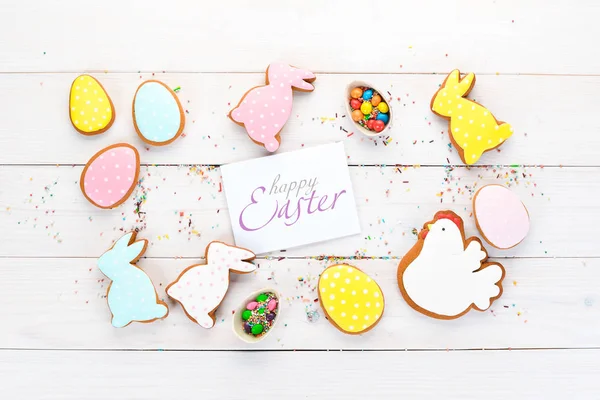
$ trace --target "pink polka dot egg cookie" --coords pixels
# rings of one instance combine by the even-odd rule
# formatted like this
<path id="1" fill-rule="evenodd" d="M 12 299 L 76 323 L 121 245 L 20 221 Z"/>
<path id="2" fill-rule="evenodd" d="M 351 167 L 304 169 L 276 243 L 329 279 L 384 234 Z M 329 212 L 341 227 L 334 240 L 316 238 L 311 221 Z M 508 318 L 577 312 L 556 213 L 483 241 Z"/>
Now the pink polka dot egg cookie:
<path id="1" fill-rule="evenodd" d="M 98 208 L 109 209 L 114 208 L 126 201 L 133 191 L 138 180 L 140 164 L 139 153 L 133 146 L 125 143 L 120 143 L 112 145 L 101 150 L 92 157 L 85 166 L 80 179 L 80 188 L 86 199 Z"/>
<path id="2" fill-rule="evenodd" d="M 530 226 L 530 220 L 528 212 L 525 206 L 516 194 L 504 186 L 498 185 L 486 185 L 478 190 L 473 199 L 473 208 L 476 224 L 483 238 L 491 245 L 499 249 L 509 249 L 519 244 L 527 236 Z"/>
<path id="3" fill-rule="evenodd" d="M 356 128 L 362 133 L 368 136 L 378 136 L 387 128 L 389 128 L 392 116 L 390 107 L 388 103 L 380 92 L 367 83 L 356 81 L 347 86 L 346 93 L 346 106 L 348 114 L 354 123 Z"/>

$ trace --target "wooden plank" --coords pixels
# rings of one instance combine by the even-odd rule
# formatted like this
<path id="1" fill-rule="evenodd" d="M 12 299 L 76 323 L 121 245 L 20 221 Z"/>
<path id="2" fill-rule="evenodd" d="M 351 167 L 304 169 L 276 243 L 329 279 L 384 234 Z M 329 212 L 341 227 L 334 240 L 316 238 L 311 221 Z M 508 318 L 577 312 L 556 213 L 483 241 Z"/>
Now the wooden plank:
<path id="1" fill-rule="evenodd" d="M 0 351 L 0 372 L 4 378 L 4 389 L 22 400 L 43 399 L 47 400 L 164 399 L 176 394 L 180 398 L 224 399 L 247 399 L 253 393 L 267 393 L 270 398 L 291 400 L 313 398 L 337 400 L 363 398 L 391 399 L 405 398 L 420 399 L 492 400 L 545 398 L 552 399 L 568 398 L 574 400 L 595 398 L 600 388 L 598 350 L 483 351 L 453 352 L 226 352 L 107 352 L 7 351 Z M 258 385 L 250 372 L 263 368 L 266 372 Z"/>
<path id="2" fill-rule="evenodd" d="M 78 183 L 82 167 L 9 166 L 0 168 L 0 226 L 4 227 L 1 237 L 0 257 L 98 257 L 126 230 L 139 229 L 141 237 L 151 241 L 147 255 L 153 257 L 200 257 L 208 243 L 214 240 L 233 241 L 230 222 L 219 170 L 201 167 L 143 167 L 140 176 L 143 180 L 130 199 L 122 206 L 113 210 L 98 209 L 87 202 L 80 191 Z M 487 247 L 491 255 L 501 257 L 598 257 L 600 250 L 593 243 L 600 220 L 599 187 L 590 183 L 598 181 L 600 168 L 500 168 L 478 169 L 430 167 L 426 168 L 351 167 L 351 174 L 362 231 L 359 235 L 271 253 L 272 256 L 312 256 L 321 255 L 381 257 L 402 257 L 416 241 L 415 232 L 440 209 L 452 209 L 464 218 L 467 236 L 476 235 L 471 200 L 474 190 L 485 184 L 496 183 L 510 185 L 527 206 L 532 220 L 531 232 L 526 240 L 514 249 L 503 251 Z"/>
<path id="3" fill-rule="evenodd" d="M 119 142 L 129 142 L 139 148 L 142 162 L 148 164 L 221 164 L 267 155 L 266 151 L 249 140 L 243 128 L 231 122 L 225 115 L 249 88 L 264 82 L 264 74 L 96 74 L 113 99 L 117 117 L 112 128 L 100 136 L 86 137 L 77 133 L 69 122 L 67 99 L 71 82 L 78 74 L 20 74 L 0 75 L 0 90 L 3 94 L 0 106 L 10 118 L 4 119 L 0 131 L 0 164 L 84 164 L 101 148 Z M 316 90 L 309 94 L 303 93 L 295 96 L 293 115 L 283 131 L 281 152 L 337 141 L 344 141 L 351 165 L 409 164 L 432 165 L 462 164 L 455 150 L 450 146 L 447 121 L 434 115 L 429 109 L 431 97 L 444 79 L 444 75 L 326 75 L 318 75 Z M 514 76 L 479 76 L 472 97 L 486 105 L 500 119 L 510 122 L 516 131 L 512 138 L 497 151 L 488 152 L 479 164 L 574 165 L 599 165 L 596 149 L 600 147 L 600 121 L 596 116 L 596 105 L 600 99 L 600 77 Z M 137 86 L 145 79 L 159 78 L 173 88 L 180 86 L 179 96 L 186 111 L 187 122 L 184 136 L 167 147 L 151 147 L 143 143 L 134 132 L 131 115 L 131 103 Z M 372 140 L 355 131 L 351 120 L 345 116 L 344 95 L 345 86 L 355 79 L 366 79 L 390 98 L 395 116 L 391 130 L 385 136 Z"/>
<path id="4" fill-rule="evenodd" d="M 233 276 L 229 291 L 217 313 L 217 324 L 209 331 L 191 322 L 184 314 L 180 306 L 166 298 L 164 289 L 183 269 L 200 260 L 164 259 L 142 259 L 139 264 L 154 281 L 160 297 L 168 302 L 171 312 L 165 320 L 149 324 L 134 324 L 122 329 L 112 328 L 105 296 L 109 282 L 96 267 L 96 259 L 44 259 L 40 258 L 4 259 L 0 260 L 0 300 L 15 307 L 6 307 L 3 313 L 3 327 L 0 331 L 0 348 L 64 349 L 262 349 L 285 350 L 308 349 L 455 349 L 600 347 L 600 259 L 501 259 L 507 271 L 503 296 L 486 312 L 472 312 L 454 321 L 435 320 L 420 314 L 409 307 L 401 297 L 397 283 L 397 260 L 336 260 L 357 266 L 378 282 L 385 296 L 385 312 L 381 321 L 374 329 L 361 336 L 343 335 L 326 320 L 315 293 L 318 277 L 324 268 L 335 262 L 301 259 L 259 260 L 257 273 L 243 276 Z M 270 286 L 282 295 L 279 325 L 259 344 L 250 345 L 239 340 L 232 331 L 232 311 L 252 292 Z"/>
<path id="5" fill-rule="evenodd" d="M 336 3 L 325 4 L 319 0 L 309 0 L 296 4 L 268 0 L 261 3 L 231 0 L 226 8 L 219 3 L 203 4 L 202 8 L 192 1 L 170 1 L 148 0 L 142 4 L 108 0 L 83 7 L 75 0 L 55 4 L 17 3 L 7 2 L 0 7 L 0 37 L 19 39 L 1 41 L 0 46 L 0 71 L 79 71 L 84 70 L 141 71 L 198 71 L 205 72 L 262 71 L 272 59 L 281 59 L 322 72 L 415 72 L 446 71 L 458 66 L 478 72 L 596 74 L 600 69 L 600 59 L 593 49 L 600 31 L 597 21 L 600 11 L 596 1 L 532 0 L 524 4 L 520 1 L 466 0 L 451 2 L 397 0 L 379 2 L 375 29 L 359 30 L 364 23 L 364 3 L 357 0 L 346 1 L 343 7 Z M 29 29 L 21 23 L 25 16 L 28 22 Z"/>

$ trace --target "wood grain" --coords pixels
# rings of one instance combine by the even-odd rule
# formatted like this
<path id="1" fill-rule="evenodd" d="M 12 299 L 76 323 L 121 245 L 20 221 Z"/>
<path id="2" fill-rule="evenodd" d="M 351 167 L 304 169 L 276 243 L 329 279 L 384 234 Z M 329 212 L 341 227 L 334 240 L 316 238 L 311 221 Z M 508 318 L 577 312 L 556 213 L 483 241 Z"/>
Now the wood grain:
<path id="1" fill-rule="evenodd" d="M 211 329 L 205 329 L 191 322 L 178 304 L 167 298 L 164 290 L 187 266 L 198 263 L 198 259 L 141 259 L 137 265 L 145 271 L 156 285 L 159 297 L 169 304 L 170 312 L 166 319 L 149 324 L 134 323 L 123 329 L 112 328 L 105 296 L 109 282 L 97 268 L 95 259 L 63 258 L 0 258 L 0 302 L 19 305 L 3 309 L 3 327 L 0 331 L 0 342 L 4 348 L 63 349 L 249 349 L 295 350 L 300 349 L 455 349 L 562 348 L 600 347 L 600 259 L 565 258 L 561 259 L 506 259 L 502 261 L 506 269 L 503 296 L 486 312 L 473 311 L 459 319 L 451 321 L 434 320 L 411 309 L 400 295 L 396 275 L 398 260 L 363 260 L 343 259 L 318 261 L 309 259 L 255 260 L 259 267 L 256 272 L 241 276 L 232 274 L 228 293 L 216 313 L 216 325 Z M 318 301 L 316 290 L 319 275 L 327 265 L 345 262 L 354 265 L 377 281 L 386 299 L 385 312 L 380 322 L 373 330 L 358 336 L 344 335 L 327 321 Z M 271 334 L 258 344 L 248 344 L 238 339 L 232 332 L 232 313 L 249 294 L 264 287 L 272 287 L 281 294 L 280 321 Z"/>
<path id="2" fill-rule="evenodd" d="M 350 171 L 362 230 L 359 235 L 271 253 L 272 256 L 316 256 L 321 255 L 381 257 L 402 257 L 417 239 L 413 229 L 419 230 L 438 210 L 449 209 L 458 213 L 465 221 L 465 231 L 468 236 L 477 235 L 472 210 L 471 199 L 476 189 L 485 184 L 496 183 L 509 185 L 523 201 L 530 213 L 532 224 L 528 237 L 518 246 L 509 250 L 500 250 L 487 246 L 491 257 L 600 257 L 599 247 L 590 245 L 600 221 L 600 187 L 590 183 L 599 180 L 600 167 L 542 168 L 486 168 L 479 169 L 431 167 L 426 168 L 352 167 Z M 219 169 L 194 166 L 174 166 L 142 167 L 140 174 L 142 181 L 126 204 L 113 210 L 101 210 L 87 202 L 80 191 L 78 183 L 82 167 L 7 166 L 0 169 L 0 224 L 8 229 L 0 255 L 6 257 L 42 256 L 47 257 L 98 257 L 125 231 L 140 229 L 140 237 L 150 241 L 147 257 L 200 257 L 207 244 L 214 239 L 232 243 L 232 232 Z"/>
<path id="3" fill-rule="evenodd" d="M 172 397 L 246 399 L 262 394 L 248 389 L 243 378 L 258 365 L 271 375 L 269 390 L 272 398 L 481 399 L 591 399 L 600 391 L 598 380 L 600 257 L 595 226 L 600 223 L 600 140 L 597 110 L 600 99 L 600 58 L 595 50 L 600 32 L 600 4 L 595 0 L 534 0 L 378 1 L 372 24 L 359 0 L 340 2 L 266 0 L 259 2 L 128 1 L 106 0 L 100 3 L 66 0 L 59 2 L 0 1 L 0 298 L 5 305 L 0 312 L 0 373 L 7 399 L 148 399 Z M 104 294 L 108 283 L 94 265 L 96 258 L 127 230 L 137 227 L 151 245 L 141 265 L 158 284 L 159 293 L 182 269 L 198 261 L 210 240 L 233 240 L 218 165 L 267 155 L 225 116 L 248 89 L 263 82 L 265 67 L 272 61 L 285 61 L 317 73 L 315 93 L 295 95 L 292 117 L 282 132 L 281 152 L 344 140 L 362 228 L 362 235 L 263 255 L 256 274 L 232 278 L 231 290 L 217 315 L 217 327 L 208 331 L 193 325 L 175 303 L 168 319 L 148 325 L 134 324 L 122 330 L 111 328 Z M 472 312 L 456 321 L 436 321 L 416 313 L 401 298 L 395 277 L 398 260 L 415 242 L 414 232 L 439 209 L 452 209 L 464 219 L 467 236 L 476 234 L 470 200 L 475 190 L 488 182 L 508 185 L 522 198 L 532 217 L 532 231 L 522 244 L 508 251 L 487 248 L 507 269 L 503 296 L 485 313 Z M 498 150 L 483 155 L 480 168 L 465 168 L 449 142 L 446 121 L 430 113 L 429 102 L 448 71 L 456 68 L 477 73 L 477 84 L 470 96 L 515 128 L 515 135 Z M 340 333 L 325 320 L 313 293 L 320 271 L 335 262 L 350 262 L 376 278 L 386 296 L 386 312 L 380 324 L 365 335 L 353 337 Z M 142 178 L 131 199 L 115 210 L 100 210 L 87 203 L 77 187 L 82 167 L 101 147 L 127 141 L 141 150 Z M 135 134 L 130 111 L 136 87 L 146 79 L 159 79 L 178 91 L 187 122 L 184 134 L 170 146 L 155 148 L 144 144 Z M 71 80 L 84 71 L 94 73 L 112 97 L 117 117 L 112 128 L 98 137 L 82 137 L 70 126 L 67 102 Z M 230 332 L 231 312 L 248 293 L 268 283 L 284 293 L 282 324 L 255 348 L 242 343 Z M 358 78 L 386 92 L 395 117 L 389 134 L 375 140 L 360 136 L 344 113 L 344 88 Z"/>
<path id="4" fill-rule="evenodd" d="M 262 365 L 269 373 L 268 392 L 273 398 L 291 400 L 313 398 L 337 400 L 376 397 L 382 400 L 404 398 L 419 399 L 478 400 L 532 399 L 536 398 L 586 400 L 594 398 L 600 390 L 598 356 L 599 350 L 572 350 L 432 352 L 221 352 L 171 352 L 0 351 L 0 374 L 6 379 L 2 389 L 23 399 L 63 400 L 98 399 L 128 400 L 132 399 L 159 400 L 172 397 L 187 398 L 245 400 L 249 397 L 248 379 L 231 371 L 251 371 Z"/>
<path id="5" fill-rule="evenodd" d="M 142 164 L 221 164 L 264 156 L 269 153 L 249 140 L 244 129 L 227 118 L 227 114 L 251 87 L 264 83 L 264 73 L 248 74 L 99 73 L 94 75 L 104 86 L 114 102 L 118 116 L 112 128 L 102 135 L 83 137 L 70 127 L 67 96 L 72 80 L 79 74 L 0 74 L 0 91 L 8 101 L 2 104 L 3 112 L 10 116 L 0 125 L 0 164 L 85 164 L 99 149 L 118 142 L 130 143 L 140 150 Z M 349 164 L 354 165 L 403 164 L 434 165 L 463 164 L 447 136 L 448 122 L 429 111 L 429 105 L 432 97 L 446 76 L 442 75 L 382 75 L 330 74 L 318 75 L 313 93 L 295 93 L 292 116 L 281 133 L 282 152 L 338 141 L 345 141 Z M 600 165 L 597 155 L 600 147 L 600 120 L 596 115 L 596 106 L 600 101 L 600 77 L 552 76 L 478 76 L 470 97 L 485 105 L 498 119 L 509 122 L 516 133 L 501 147 L 482 156 L 478 165 Z M 145 144 L 136 133 L 132 121 L 131 106 L 135 92 L 140 83 L 148 79 L 159 79 L 171 87 L 182 87 L 178 94 L 186 114 L 186 125 L 183 136 L 169 146 L 155 147 Z M 392 128 L 381 138 L 369 138 L 356 131 L 350 118 L 346 116 L 344 101 L 346 85 L 356 79 L 366 80 L 382 91 L 393 109 Z"/>
<path id="6" fill-rule="evenodd" d="M 596 0 L 578 0 L 576 4 L 568 0 L 530 0 L 525 3 L 518 0 L 460 0 L 453 2 L 397 0 L 379 3 L 376 14 L 378 30 L 366 29 L 362 35 L 354 32 L 366 24 L 364 3 L 358 0 L 345 1 L 343 7 L 337 2 L 311 0 L 295 3 L 267 0 L 258 3 L 241 0 L 230 0 L 225 7 L 217 2 L 198 5 L 190 0 L 164 1 L 152 0 L 127 2 L 108 0 L 83 7 L 79 2 L 68 0 L 57 6 L 51 2 L 5 2 L 0 9 L 0 37 L 7 38 L 0 43 L 0 71 L 70 72 L 81 71 L 263 72 L 270 61 L 281 60 L 319 72 L 359 72 L 363 73 L 404 72 L 445 72 L 458 67 L 476 72 L 495 73 L 597 74 L 600 69 L 600 59 L 594 50 L 600 31 L 597 21 L 600 11 Z"/>

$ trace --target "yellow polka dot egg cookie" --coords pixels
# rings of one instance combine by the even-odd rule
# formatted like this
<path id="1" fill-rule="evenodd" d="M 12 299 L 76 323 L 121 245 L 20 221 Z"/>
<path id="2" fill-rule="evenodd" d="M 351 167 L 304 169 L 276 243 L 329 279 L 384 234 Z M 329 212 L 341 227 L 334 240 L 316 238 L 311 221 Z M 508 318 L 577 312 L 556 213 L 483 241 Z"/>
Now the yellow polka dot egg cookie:
<path id="1" fill-rule="evenodd" d="M 333 325 L 344 333 L 353 334 L 363 333 L 373 328 L 380 320 L 384 310 L 384 299 L 382 291 L 376 282 L 366 274 L 355 267 L 345 264 L 329 266 L 320 276 L 318 286 L 318 293 L 321 304 L 328 319 Z"/>
<path id="2" fill-rule="evenodd" d="M 71 122 L 76 130 L 82 134 L 87 135 L 94 135 L 102 133 L 109 129 L 114 121 L 115 113 L 113 103 L 101 84 L 93 77 L 89 75 L 80 75 L 73 81 L 70 92 L 69 109 Z"/>

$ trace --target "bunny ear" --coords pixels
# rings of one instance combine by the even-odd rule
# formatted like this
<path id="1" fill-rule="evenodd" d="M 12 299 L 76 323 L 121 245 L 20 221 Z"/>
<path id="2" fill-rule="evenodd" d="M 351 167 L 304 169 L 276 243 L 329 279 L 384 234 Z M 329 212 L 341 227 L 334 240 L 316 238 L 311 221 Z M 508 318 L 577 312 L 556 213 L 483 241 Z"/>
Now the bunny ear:
<path id="1" fill-rule="evenodd" d="M 474 73 L 470 73 L 462 79 L 458 85 L 459 87 L 459 94 L 461 97 L 466 95 L 471 89 L 475 82 L 475 77 Z"/>
<path id="2" fill-rule="evenodd" d="M 235 257 L 240 259 L 241 260 L 251 260 L 255 258 L 257 256 L 253 252 L 243 248 L 241 248 L 230 246 L 230 248 L 232 251 L 232 255 L 235 255 Z"/>
<path id="3" fill-rule="evenodd" d="M 146 244 L 147 246 L 147 242 L 144 238 L 144 240 L 137 241 L 128 246 L 125 253 L 129 262 L 133 262 L 139 258 L 145 252 Z"/>
<path id="4" fill-rule="evenodd" d="M 229 249 L 231 252 L 231 257 L 233 258 L 233 262 L 230 270 L 235 272 L 242 273 L 248 273 L 254 271 L 258 267 L 249 261 L 255 258 L 255 254 L 247 249 L 230 246 Z"/>
<path id="5" fill-rule="evenodd" d="M 455 69 L 450 73 L 446 79 L 446 81 L 444 87 L 457 85 L 459 81 L 460 75 L 460 74 L 459 70 Z"/>
<path id="6" fill-rule="evenodd" d="M 127 248 L 131 242 L 135 240 L 135 232 L 130 232 L 124 235 L 116 241 L 112 249 L 119 250 L 123 250 Z"/>

